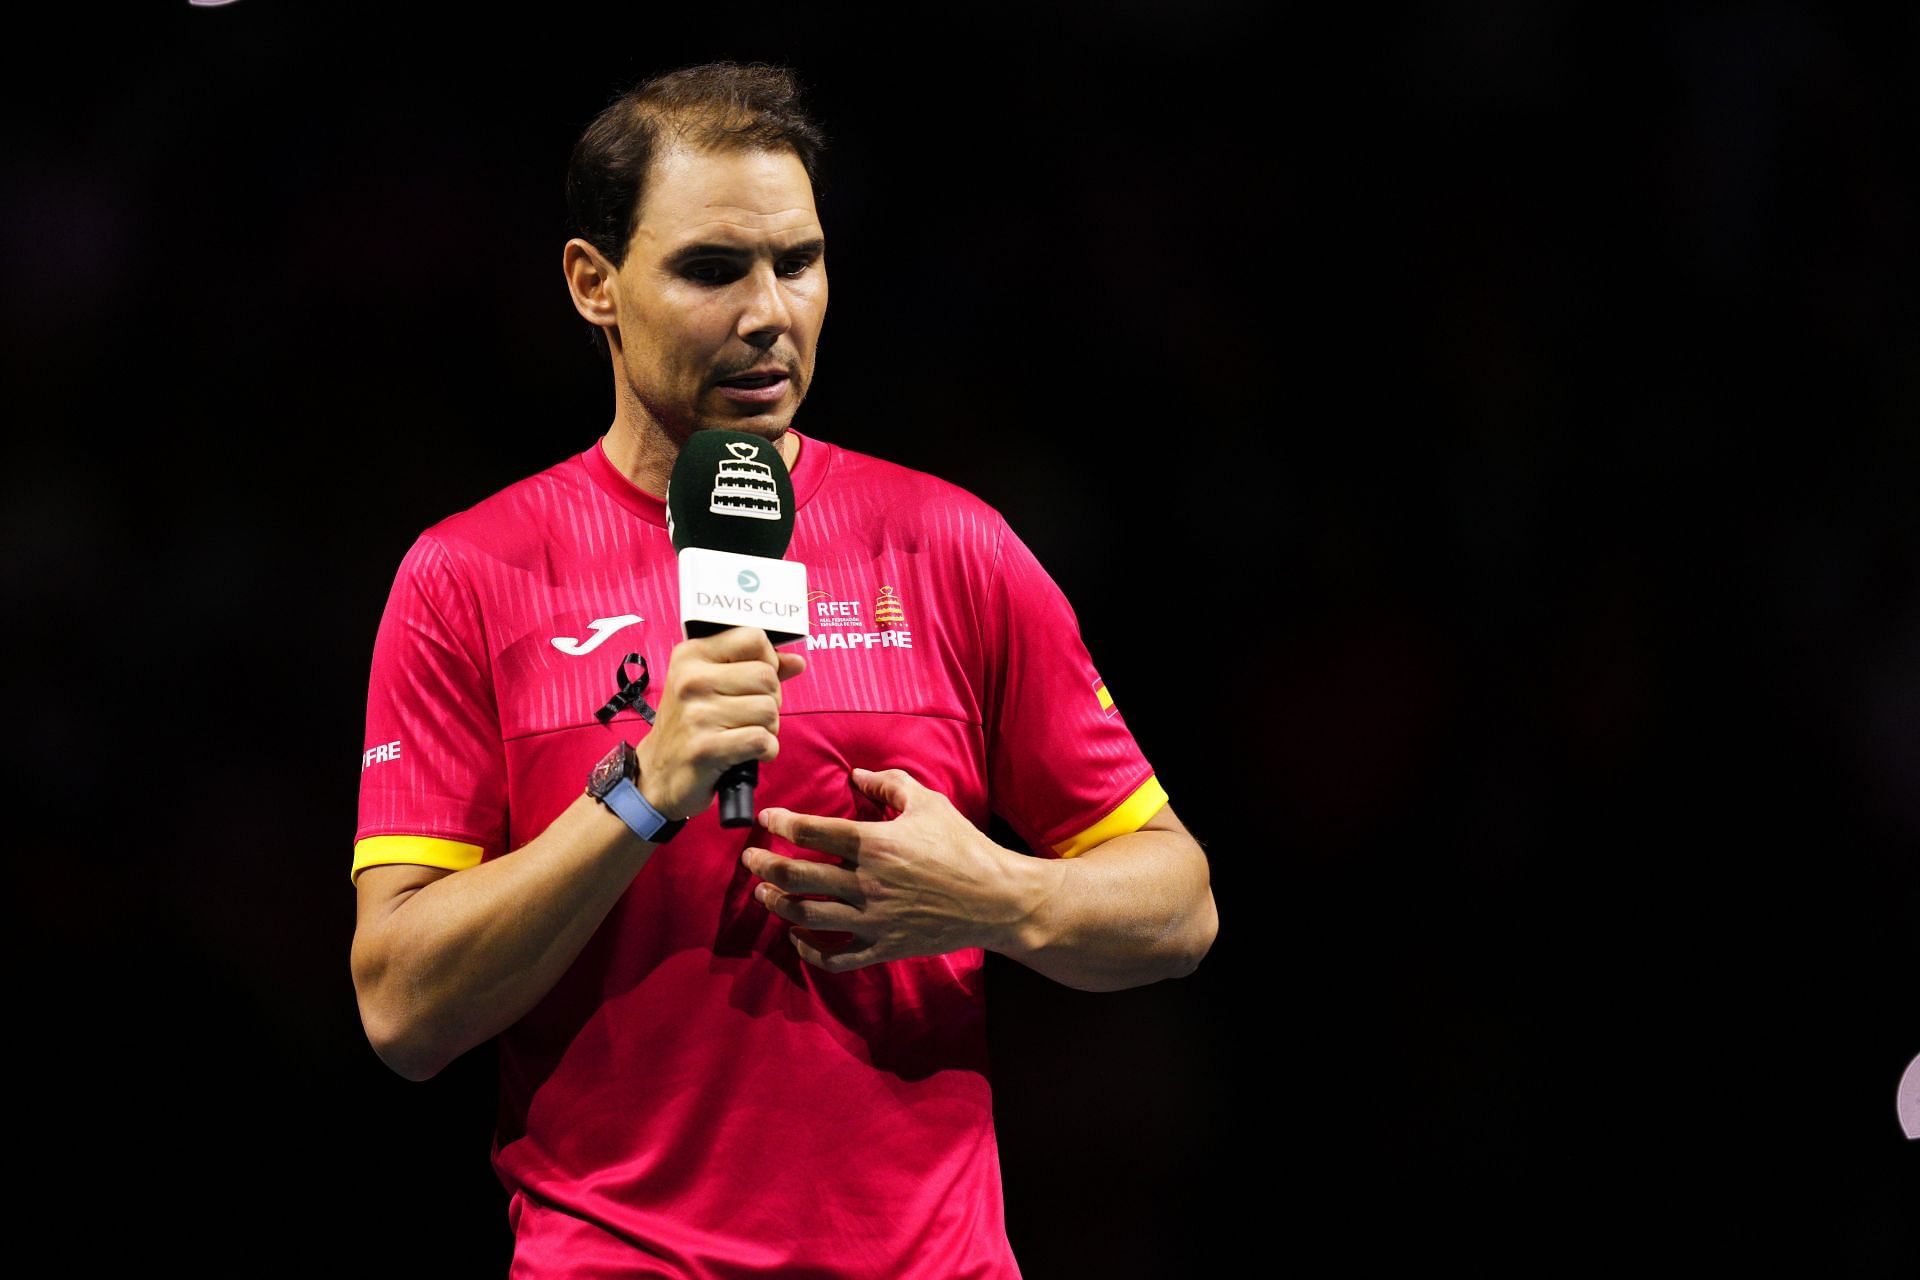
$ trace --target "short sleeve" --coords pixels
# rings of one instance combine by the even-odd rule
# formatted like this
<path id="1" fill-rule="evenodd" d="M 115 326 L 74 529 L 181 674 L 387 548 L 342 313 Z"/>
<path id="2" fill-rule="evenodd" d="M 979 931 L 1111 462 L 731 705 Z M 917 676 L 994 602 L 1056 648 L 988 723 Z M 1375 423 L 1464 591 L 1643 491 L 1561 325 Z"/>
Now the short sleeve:
<path id="1" fill-rule="evenodd" d="M 1036 852 L 1070 858 L 1111 837 L 1139 829 L 1165 804 L 1168 798 L 1121 716 L 1119 708 L 1093 664 L 1070 603 L 1024 543 L 1002 520 L 983 612 L 989 690 L 985 712 L 989 801 Z"/>
<path id="2" fill-rule="evenodd" d="M 401 562 L 375 638 L 369 687 L 352 879 L 367 865 L 399 861 L 462 869 L 505 847 L 507 808 L 504 750 L 481 616 L 449 550 L 429 534 L 422 534 Z"/>

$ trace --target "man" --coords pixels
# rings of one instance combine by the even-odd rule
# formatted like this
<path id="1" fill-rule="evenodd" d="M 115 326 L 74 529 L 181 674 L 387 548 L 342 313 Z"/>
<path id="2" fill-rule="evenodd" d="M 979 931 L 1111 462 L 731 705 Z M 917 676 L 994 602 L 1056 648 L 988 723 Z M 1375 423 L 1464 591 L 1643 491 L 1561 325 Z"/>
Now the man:
<path id="1" fill-rule="evenodd" d="M 801 434 L 790 425 L 811 383 L 827 298 L 825 240 L 811 192 L 819 134 L 799 111 L 787 72 L 719 63 L 661 76 L 619 99 L 582 135 L 569 169 L 569 202 L 579 230 L 562 257 L 575 309 L 607 340 L 617 397 L 614 424 L 594 446 L 426 530 L 404 559 L 376 640 L 353 874 L 359 902 L 352 969 L 368 1038 L 396 1072 L 423 1081 L 470 1047 L 498 1035 L 502 1078 L 493 1161 L 510 1196 L 516 1275 L 1018 1276 L 1005 1231 L 985 1053 L 982 966 L 988 948 L 1086 991 L 1125 988 L 1192 971 L 1217 928 L 1206 865 L 1094 672 L 1066 600 L 996 511 L 948 483 Z M 741 628 L 680 642 L 673 557 L 661 495 L 681 443 L 712 427 L 762 436 L 792 471 L 796 510 L 791 559 L 807 563 L 817 614 L 804 656 Z M 758 827 L 722 829 L 711 805 L 718 775 L 743 760 L 761 760 Z M 634 681 L 645 656 L 658 716 L 630 706 L 604 721 L 595 713 Z M 996 845 L 983 834 L 991 806 L 1043 854 L 1036 859 Z"/>

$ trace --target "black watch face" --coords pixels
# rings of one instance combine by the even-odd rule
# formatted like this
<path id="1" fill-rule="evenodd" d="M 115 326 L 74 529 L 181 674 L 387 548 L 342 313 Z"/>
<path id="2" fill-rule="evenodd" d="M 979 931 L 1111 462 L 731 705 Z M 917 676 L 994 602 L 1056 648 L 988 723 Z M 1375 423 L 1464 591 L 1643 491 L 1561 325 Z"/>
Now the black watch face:
<path id="1" fill-rule="evenodd" d="M 604 798 L 625 774 L 625 753 L 628 748 L 623 742 L 618 744 L 594 766 L 589 779 L 588 790 L 597 797 Z"/>

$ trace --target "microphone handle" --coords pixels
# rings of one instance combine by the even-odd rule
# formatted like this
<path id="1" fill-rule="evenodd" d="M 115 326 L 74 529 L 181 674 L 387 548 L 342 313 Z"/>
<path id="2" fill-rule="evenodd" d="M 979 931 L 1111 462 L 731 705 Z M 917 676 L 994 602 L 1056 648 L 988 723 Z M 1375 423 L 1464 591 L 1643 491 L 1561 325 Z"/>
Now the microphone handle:
<path id="1" fill-rule="evenodd" d="M 721 776 L 716 786 L 720 807 L 720 824 L 724 829 L 754 826 L 756 812 L 754 791 L 758 778 L 758 760 L 748 760 L 729 767 Z"/>

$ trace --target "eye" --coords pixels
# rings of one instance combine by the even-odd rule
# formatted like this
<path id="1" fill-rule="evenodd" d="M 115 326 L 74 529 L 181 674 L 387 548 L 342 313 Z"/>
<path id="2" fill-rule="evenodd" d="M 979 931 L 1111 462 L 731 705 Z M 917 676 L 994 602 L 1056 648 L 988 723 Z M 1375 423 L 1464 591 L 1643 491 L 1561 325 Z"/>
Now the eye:
<path id="1" fill-rule="evenodd" d="M 688 263 L 683 272 L 687 278 L 701 284 L 716 285 L 730 282 L 739 276 L 739 269 L 734 264 L 719 260 L 708 259 Z"/>
<path id="2" fill-rule="evenodd" d="M 809 257 L 797 257 L 784 260 L 780 265 L 780 274 L 796 276 L 802 273 L 812 265 L 813 259 Z"/>

